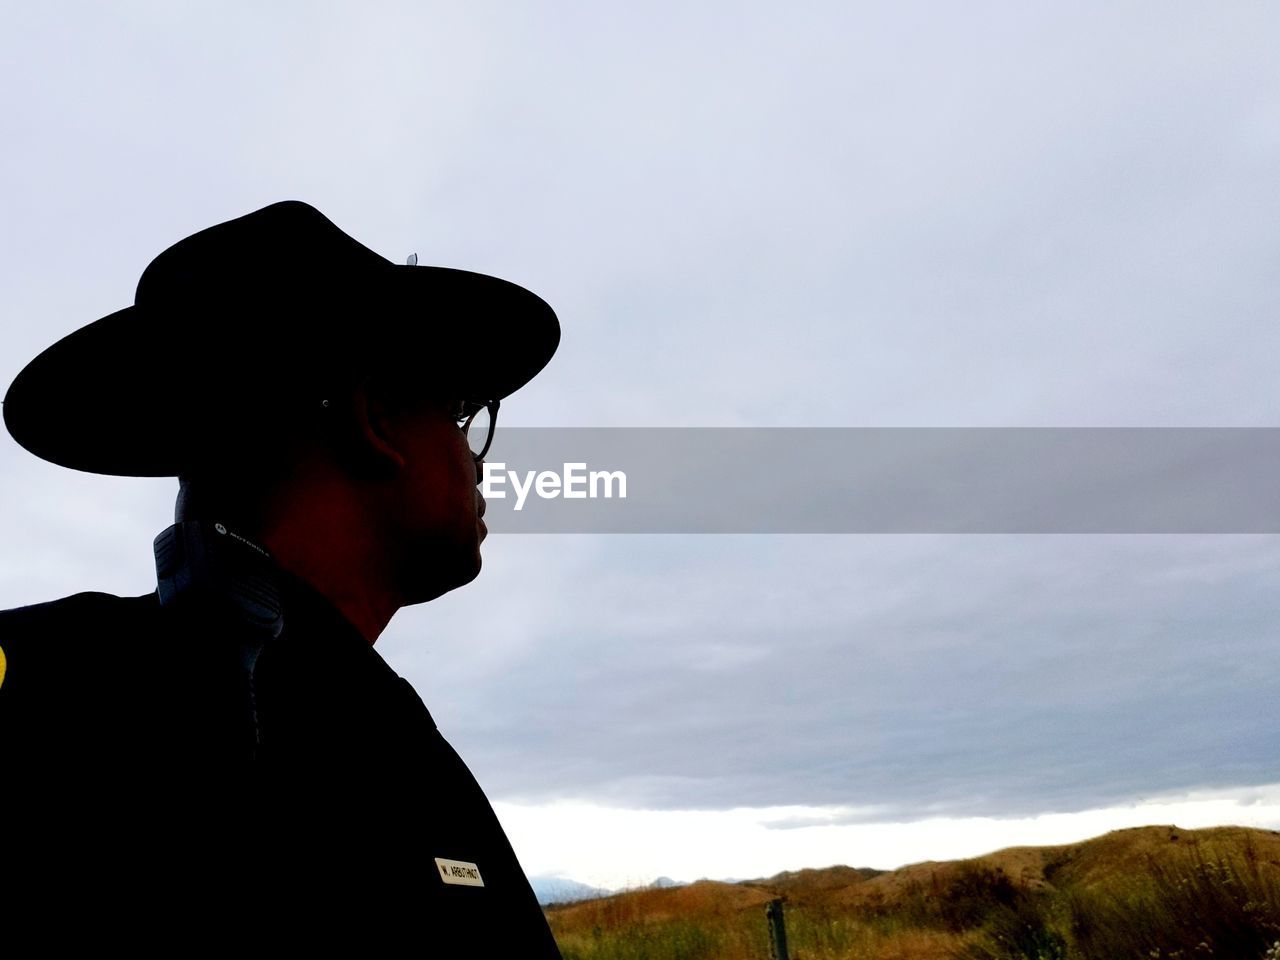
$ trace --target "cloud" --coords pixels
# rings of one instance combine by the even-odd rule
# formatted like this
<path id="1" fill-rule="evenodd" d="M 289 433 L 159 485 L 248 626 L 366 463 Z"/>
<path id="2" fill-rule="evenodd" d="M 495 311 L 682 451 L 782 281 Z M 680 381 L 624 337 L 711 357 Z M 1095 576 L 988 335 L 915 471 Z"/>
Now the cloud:
<path id="1" fill-rule="evenodd" d="M 843 808 L 737 808 L 715 811 L 617 809 L 583 802 L 539 806 L 499 803 L 496 809 L 529 874 L 556 873 L 612 888 L 642 886 L 661 874 L 687 881 L 699 878 L 746 879 L 771 876 L 782 871 L 839 864 L 889 869 L 920 861 L 970 858 L 1010 846 L 1071 844 L 1116 829 L 1154 824 L 1174 824 L 1187 830 L 1230 823 L 1274 830 L 1280 823 L 1280 792 L 1274 784 L 1257 790 L 1258 803 L 1246 809 L 1237 806 L 1235 790 L 1172 793 L 1133 803 L 1093 808 L 1077 812 L 1008 819 L 986 817 L 938 818 L 911 822 L 843 820 Z M 777 829 L 783 822 L 795 822 L 792 829 Z"/>
<path id="2" fill-rule="evenodd" d="M 1267 781 L 1276 741 L 1263 719 L 1277 690 L 1272 675 L 1251 665 L 1275 655 L 1280 544 L 1271 537 L 992 537 L 733 537 L 658 537 L 558 539 L 556 565 L 544 562 L 538 537 L 490 539 L 486 574 L 466 592 L 400 616 L 385 639 L 385 655 L 420 688 L 444 729 L 495 794 L 535 802 L 574 797 L 631 806 L 709 808 L 736 805 L 871 805 L 887 816 L 1024 815 L 1046 809 L 1071 810 L 1158 790 Z"/>

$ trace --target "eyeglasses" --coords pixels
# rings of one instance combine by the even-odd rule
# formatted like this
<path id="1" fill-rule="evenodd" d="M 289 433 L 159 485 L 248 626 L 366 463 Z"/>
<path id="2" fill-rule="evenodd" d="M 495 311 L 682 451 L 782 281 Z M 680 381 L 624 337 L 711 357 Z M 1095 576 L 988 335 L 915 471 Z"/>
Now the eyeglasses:
<path id="1" fill-rule="evenodd" d="M 486 402 L 478 401 L 454 401 L 450 412 L 467 439 L 470 449 L 477 463 L 483 459 L 492 443 L 500 401 L 495 400 Z"/>

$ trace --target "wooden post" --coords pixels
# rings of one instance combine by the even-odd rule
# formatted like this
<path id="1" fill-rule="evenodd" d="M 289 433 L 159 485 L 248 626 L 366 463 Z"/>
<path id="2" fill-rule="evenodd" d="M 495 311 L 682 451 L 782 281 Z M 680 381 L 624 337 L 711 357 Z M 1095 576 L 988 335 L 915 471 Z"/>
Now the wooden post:
<path id="1" fill-rule="evenodd" d="M 789 956 L 783 908 L 783 899 L 773 899 L 767 904 L 765 914 L 770 927 L 771 955 L 772 960 L 789 960 Z"/>

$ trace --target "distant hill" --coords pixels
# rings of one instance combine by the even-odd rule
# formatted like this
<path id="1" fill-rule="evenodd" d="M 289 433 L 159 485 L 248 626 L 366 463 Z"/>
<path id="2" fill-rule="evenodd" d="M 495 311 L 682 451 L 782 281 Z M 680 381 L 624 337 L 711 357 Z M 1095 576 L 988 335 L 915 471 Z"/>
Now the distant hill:
<path id="1" fill-rule="evenodd" d="M 771 899 L 784 897 L 793 954 L 808 958 L 893 957 L 902 960 L 940 960 L 960 955 L 989 958 L 1039 956 L 1072 960 L 1117 960 L 1124 957 L 1177 956 L 1254 960 L 1280 938 L 1280 833 L 1240 827 L 1184 830 L 1171 825 L 1120 830 L 1080 843 L 1043 847 L 1014 847 L 962 861 L 916 863 L 891 871 L 841 866 L 787 872 L 768 878 L 730 883 L 704 880 L 678 887 L 651 887 L 552 908 L 547 914 L 564 952 L 588 960 L 634 954 L 637 942 L 652 956 L 744 957 L 769 955 L 763 907 Z"/>
<path id="2" fill-rule="evenodd" d="M 1176 865 L 1197 852 L 1210 855 L 1242 851 L 1247 845 L 1263 862 L 1280 867 L 1280 832 L 1240 827 L 1221 827 L 1187 831 L 1171 825 L 1121 829 L 1086 841 L 1058 846 L 1008 848 L 968 860 L 912 864 L 871 878 L 867 890 L 890 898 L 914 883 L 943 881 L 965 867 L 977 865 L 1000 871 L 1018 885 L 1038 889 L 1097 888 L 1127 881 L 1132 876 L 1149 872 L 1152 864 Z"/>

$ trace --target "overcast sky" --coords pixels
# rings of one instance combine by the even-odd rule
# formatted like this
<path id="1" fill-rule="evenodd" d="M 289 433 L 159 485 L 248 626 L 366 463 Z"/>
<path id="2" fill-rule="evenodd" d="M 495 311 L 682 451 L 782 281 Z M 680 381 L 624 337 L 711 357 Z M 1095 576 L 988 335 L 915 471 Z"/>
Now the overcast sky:
<path id="1" fill-rule="evenodd" d="M 504 423 L 554 426 L 1275 426 L 1280 396 L 1280 60 L 1280 12 L 1270 3 L 774 3 L 4 3 L 0 35 L 0 381 L 57 338 L 128 303 L 149 259 L 183 235 L 283 198 L 306 199 L 380 254 L 493 273 L 534 289 L 560 312 L 564 344 L 545 374 L 502 406 Z M 1100 812 L 1200 799 L 1199 818 L 1280 824 L 1258 791 L 1279 780 L 1280 538 L 1255 536 L 493 536 L 485 544 L 485 574 L 466 589 L 396 617 L 377 649 L 412 682 L 500 808 L 528 870 L 599 879 L 741 875 L 839 861 L 880 866 L 1122 824 Z M 171 520 L 173 482 L 73 475 L 38 460 L 0 439 L 0 604 L 11 606 L 89 589 L 141 594 L 154 586 L 149 542 Z M 646 850 L 614 850 L 602 841 L 648 818 Z M 1050 815 L 1083 817 L 1058 834 L 1016 827 Z M 707 496 L 715 480 L 688 463 L 689 497 Z M 767 853 L 738 822 L 774 824 Z M 819 465 L 798 465 L 796 492 L 821 481 Z"/>

